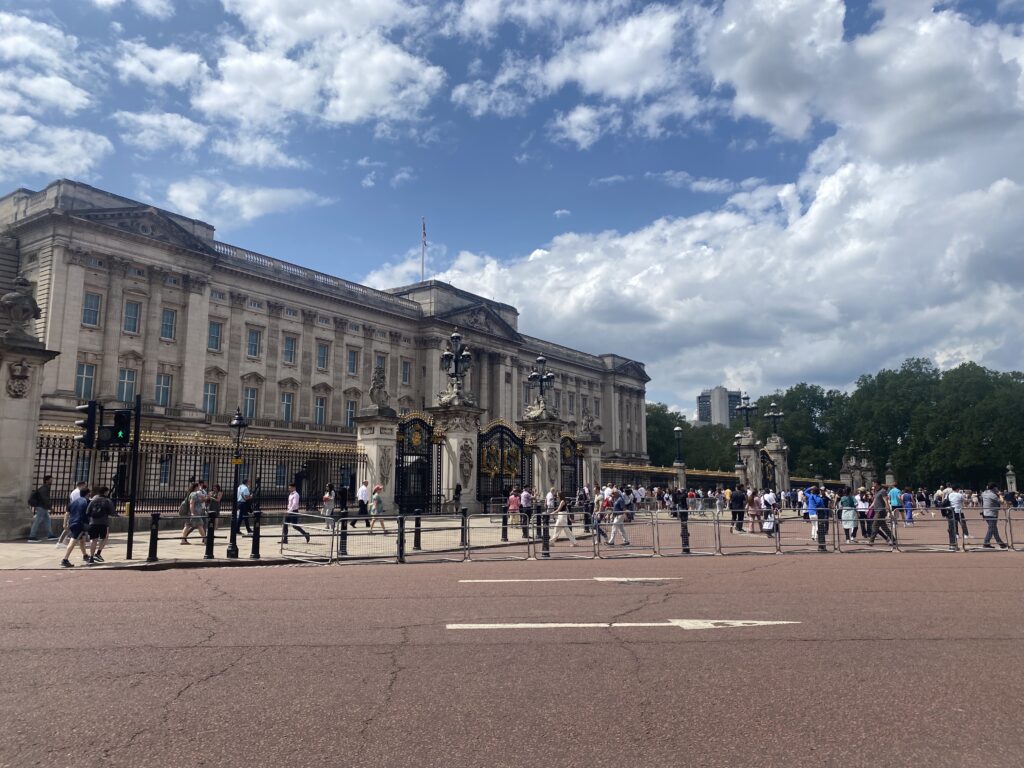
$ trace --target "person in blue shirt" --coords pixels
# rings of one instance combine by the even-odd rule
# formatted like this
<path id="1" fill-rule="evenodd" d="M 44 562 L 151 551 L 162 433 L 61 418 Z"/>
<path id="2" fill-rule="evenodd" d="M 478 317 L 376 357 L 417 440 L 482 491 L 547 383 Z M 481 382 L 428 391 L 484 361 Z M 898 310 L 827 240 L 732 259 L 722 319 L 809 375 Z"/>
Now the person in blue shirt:
<path id="1" fill-rule="evenodd" d="M 819 488 L 814 484 L 805 493 L 805 499 L 806 509 L 809 517 L 817 519 L 817 537 L 818 551 L 827 552 L 825 541 L 829 528 L 829 520 L 830 512 L 827 499 L 819 494 Z"/>
<path id="2" fill-rule="evenodd" d="M 65 568 L 74 567 L 69 558 L 76 544 L 80 547 L 85 563 L 91 563 L 91 559 L 86 552 L 85 545 L 86 531 L 89 523 L 87 511 L 91 495 L 90 488 L 83 488 L 79 496 L 69 503 L 66 520 L 69 537 L 69 542 L 60 565 Z"/>

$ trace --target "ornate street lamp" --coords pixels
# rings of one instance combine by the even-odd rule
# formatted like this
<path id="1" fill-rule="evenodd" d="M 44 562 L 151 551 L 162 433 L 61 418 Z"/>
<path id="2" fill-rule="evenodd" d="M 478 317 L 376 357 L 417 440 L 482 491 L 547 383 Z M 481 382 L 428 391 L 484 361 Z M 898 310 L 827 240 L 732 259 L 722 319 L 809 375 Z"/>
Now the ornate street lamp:
<path id="1" fill-rule="evenodd" d="M 744 393 L 741 399 L 743 404 L 737 407 L 736 410 L 742 412 L 746 428 L 750 428 L 750 416 L 752 412 L 757 410 L 757 406 L 750 403 L 750 398 L 748 394 Z"/>
<path id="2" fill-rule="evenodd" d="M 469 347 L 464 344 L 461 336 L 456 329 L 451 335 L 446 349 L 441 356 L 441 366 L 449 379 L 448 390 L 439 399 L 441 405 L 473 405 L 473 398 L 464 391 L 464 378 L 472 367 L 473 357 Z"/>
<path id="3" fill-rule="evenodd" d="M 543 356 L 537 356 L 535 365 L 527 378 L 529 388 L 538 388 L 538 395 L 541 400 L 544 400 L 545 390 L 552 386 L 555 379 L 555 374 L 546 370 L 546 358 Z"/>
<path id="4" fill-rule="evenodd" d="M 240 408 L 236 407 L 236 412 L 228 425 L 234 433 L 235 443 L 235 451 L 233 460 L 234 472 L 234 485 L 230 534 L 226 555 L 230 559 L 238 559 L 237 539 L 238 527 L 237 513 L 238 507 L 238 490 L 240 483 L 241 447 L 243 435 L 249 424 L 242 414 Z"/>
<path id="5" fill-rule="evenodd" d="M 742 434 L 737 432 L 734 436 L 733 446 L 736 450 L 736 466 L 739 467 L 743 466 L 742 456 L 740 450 Z"/>
<path id="6" fill-rule="evenodd" d="M 776 402 L 772 401 L 769 406 L 769 411 L 762 415 L 763 417 L 770 420 L 772 424 L 772 434 L 778 434 L 778 424 L 784 417 L 784 413 L 778 409 Z"/>
<path id="7" fill-rule="evenodd" d="M 682 462 L 682 451 L 683 431 L 682 427 L 677 425 L 673 430 L 674 434 L 676 451 L 675 460 L 678 464 Z"/>

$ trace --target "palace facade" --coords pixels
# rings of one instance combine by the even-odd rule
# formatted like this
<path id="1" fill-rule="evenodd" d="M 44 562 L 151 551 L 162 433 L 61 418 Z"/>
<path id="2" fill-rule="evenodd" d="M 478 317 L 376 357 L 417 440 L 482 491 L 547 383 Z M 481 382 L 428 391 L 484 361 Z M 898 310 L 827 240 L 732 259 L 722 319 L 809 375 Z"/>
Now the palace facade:
<path id="1" fill-rule="evenodd" d="M 74 181 L 60 180 L 39 191 L 20 189 L 0 198 L 0 264 L 31 281 L 43 315 L 37 322 L 37 336 L 60 355 L 44 368 L 41 423 L 72 423 L 75 405 L 94 398 L 109 407 L 128 407 L 141 393 L 147 430 L 176 432 L 224 431 L 238 406 L 250 420 L 250 434 L 289 440 L 356 442 L 354 420 L 367 401 L 373 369 L 382 366 L 392 405 L 402 414 L 431 407 L 447 383 L 440 362 L 450 334 L 457 328 L 475 355 L 467 386 L 485 412 L 480 421 L 518 421 L 533 398 L 526 381 L 538 355 L 556 375 L 553 401 L 572 431 L 587 412 L 599 426 L 604 460 L 646 464 L 645 386 L 649 379 L 642 363 L 616 354 L 592 354 L 519 333 L 517 308 L 433 280 L 381 291 L 220 241 L 210 225 Z"/>

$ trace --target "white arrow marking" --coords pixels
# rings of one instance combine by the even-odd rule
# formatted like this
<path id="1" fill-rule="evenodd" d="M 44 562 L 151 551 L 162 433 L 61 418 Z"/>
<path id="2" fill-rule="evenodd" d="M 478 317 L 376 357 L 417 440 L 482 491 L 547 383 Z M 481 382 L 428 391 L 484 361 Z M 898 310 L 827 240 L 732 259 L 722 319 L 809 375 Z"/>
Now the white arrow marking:
<path id="1" fill-rule="evenodd" d="M 685 577 L 588 577 L 586 578 L 551 578 L 529 579 L 475 579 L 459 580 L 459 583 L 535 583 L 558 582 L 582 582 L 586 581 L 609 582 L 653 582 L 671 580 L 681 580 Z"/>
<path id="2" fill-rule="evenodd" d="M 446 624 L 448 630 L 477 630 L 532 629 L 586 628 L 632 628 L 655 627 L 673 627 L 688 630 L 796 624 L 801 622 L 787 621 L 728 620 L 698 620 L 671 619 L 659 622 L 620 622 L 558 623 L 512 623 L 490 624 Z"/>

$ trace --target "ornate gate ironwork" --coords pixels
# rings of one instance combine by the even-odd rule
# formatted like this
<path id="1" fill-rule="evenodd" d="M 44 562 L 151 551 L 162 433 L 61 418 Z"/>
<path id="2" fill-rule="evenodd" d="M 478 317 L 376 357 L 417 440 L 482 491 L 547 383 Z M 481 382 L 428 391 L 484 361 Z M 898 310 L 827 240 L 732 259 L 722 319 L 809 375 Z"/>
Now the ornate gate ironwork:
<path id="1" fill-rule="evenodd" d="M 529 485 L 532 481 L 532 458 L 524 446 L 524 441 L 508 425 L 497 423 L 478 435 L 477 484 L 477 499 L 483 502 L 495 497 L 506 498 L 513 487 L 522 488 L 524 484 Z"/>
<path id="2" fill-rule="evenodd" d="M 566 435 L 560 439 L 560 468 L 561 484 L 560 489 L 571 502 L 576 496 L 582 484 L 582 453 L 576 439 Z"/>
<path id="3" fill-rule="evenodd" d="M 433 426 L 425 419 L 414 417 L 400 422 L 398 426 L 395 459 L 396 490 L 395 495 L 397 510 L 400 514 L 412 514 L 417 508 L 428 514 L 440 513 L 438 492 L 441 486 L 439 445 L 435 442 Z"/>

